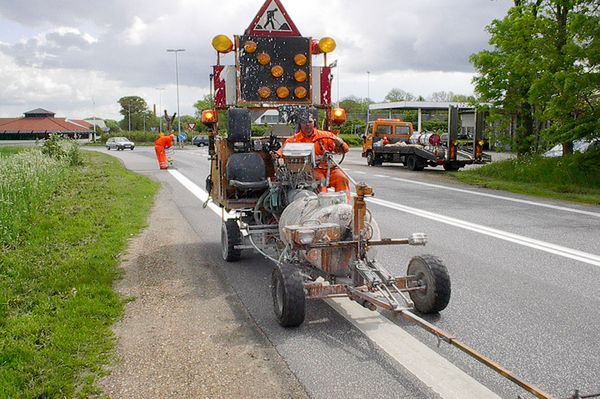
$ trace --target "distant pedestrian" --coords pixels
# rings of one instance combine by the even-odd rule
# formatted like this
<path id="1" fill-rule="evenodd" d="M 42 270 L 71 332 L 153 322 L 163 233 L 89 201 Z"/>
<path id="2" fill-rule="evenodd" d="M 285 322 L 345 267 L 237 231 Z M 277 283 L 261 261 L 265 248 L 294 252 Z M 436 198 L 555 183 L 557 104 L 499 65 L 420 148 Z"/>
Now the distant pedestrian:
<path id="1" fill-rule="evenodd" d="M 168 164 L 165 149 L 172 146 L 175 138 L 174 134 L 169 135 L 163 135 L 158 138 L 155 142 L 155 151 L 156 155 L 159 165 L 160 169 L 168 169 Z"/>

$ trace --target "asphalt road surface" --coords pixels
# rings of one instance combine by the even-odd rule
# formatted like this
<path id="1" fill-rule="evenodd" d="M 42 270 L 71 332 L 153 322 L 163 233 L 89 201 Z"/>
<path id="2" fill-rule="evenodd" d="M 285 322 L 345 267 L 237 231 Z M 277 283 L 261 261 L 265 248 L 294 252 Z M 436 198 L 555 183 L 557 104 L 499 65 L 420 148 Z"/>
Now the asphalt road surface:
<path id="1" fill-rule="evenodd" d="M 342 165 L 355 180 L 366 182 L 374 188 L 376 196 L 369 206 L 380 227 L 383 237 L 402 238 L 414 232 L 427 232 L 430 241 L 426 247 L 393 246 L 380 248 L 376 259 L 391 272 L 404 276 L 410 257 L 425 253 L 440 256 L 448 267 L 452 283 L 452 296 L 449 306 L 438 315 L 426 317 L 429 321 L 489 357 L 527 382 L 558 398 L 569 398 L 577 388 L 583 394 L 600 393 L 600 207 L 541 199 L 460 185 L 446 178 L 441 168 L 428 168 L 422 172 L 411 172 L 394 163 L 370 168 L 357 150 L 351 150 Z M 296 329 L 283 329 L 277 323 L 273 314 L 270 291 L 270 275 L 273 264 L 256 254 L 245 254 L 239 263 L 220 263 L 228 279 L 255 321 L 285 360 L 312 398 L 354 397 L 429 398 L 532 397 L 523 390 L 451 346 L 444 343 L 417 327 L 401 320 L 392 321 L 346 300 L 308 302 L 305 324 Z M 188 147 L 175 153 L 175 169 L 163 172 L 171 175 L 175 201 L 196 232 L 204 237 L 213 237 L 197 250 L 218 254 L 220 250 L 220 218 L 218 212 L 201 206 L 205 178 L 210 171 L 206 148 Z M 136 147 L 135 151 L 109 152 L 121 159 L 128 168 L 139 173 L 155 173 L 158 167 L 152 147 Z"/>

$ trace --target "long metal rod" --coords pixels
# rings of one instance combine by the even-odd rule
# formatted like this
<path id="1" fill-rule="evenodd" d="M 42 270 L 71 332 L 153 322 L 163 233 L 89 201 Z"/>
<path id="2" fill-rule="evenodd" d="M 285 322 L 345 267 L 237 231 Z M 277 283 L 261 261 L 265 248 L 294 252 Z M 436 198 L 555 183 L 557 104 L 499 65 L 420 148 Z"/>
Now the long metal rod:
<path id="1" fill-rule="evenodd" d="M 435 335 L 440 339 L 456 347 L 468 355 L 482 363 L 527 391 L 539 398 L 544 399 L 549 399 L 553 398 L 551 395 L 530 384 L 527 383 L 514 375 L 508 370 L 498 364 L 489 358 L 479 353 L 469 346 L 423 319 L 417 316 L 413 313 L 407 310 L 400 310 L 396 312 L 399 313 L 405 318 L 414 322 L 427 331 Z"/>

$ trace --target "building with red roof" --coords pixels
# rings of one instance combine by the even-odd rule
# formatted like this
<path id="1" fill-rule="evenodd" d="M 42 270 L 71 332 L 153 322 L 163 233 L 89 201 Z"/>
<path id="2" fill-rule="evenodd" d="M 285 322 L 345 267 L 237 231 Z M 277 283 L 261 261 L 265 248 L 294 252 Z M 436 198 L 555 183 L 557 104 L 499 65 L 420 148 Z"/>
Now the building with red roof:
<path id="1" fill-rule="evenodd" d="M 53 112 L 39 108 L 24 113 L 24 117 L 18 118 L 0 118 L 0 140 L 27 140 L 44 139 L 48 138 L 50 134 L 59 134 L 65 137 L 74 138 L 92 138 L 94 133 L 93 125 L 86 121 L 82 120 L 70 120 L 66 118 L 57 118 Z"/>

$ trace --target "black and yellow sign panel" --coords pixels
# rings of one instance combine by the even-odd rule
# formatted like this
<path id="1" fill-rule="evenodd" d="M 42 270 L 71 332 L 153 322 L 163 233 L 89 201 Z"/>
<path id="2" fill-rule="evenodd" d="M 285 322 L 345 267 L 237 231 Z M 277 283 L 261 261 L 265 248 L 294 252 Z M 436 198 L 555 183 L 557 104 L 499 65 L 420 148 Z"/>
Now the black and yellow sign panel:
<path id="1" fill-rule="evenodd" d="M 236 38 L 237 43 L 239 66 L 239 95 L 238 102 L 253 104 L 307 104 L 311 103 L 311 70 L 310 39 L 302 37 L 284 37 L 243 35 Z"/>

